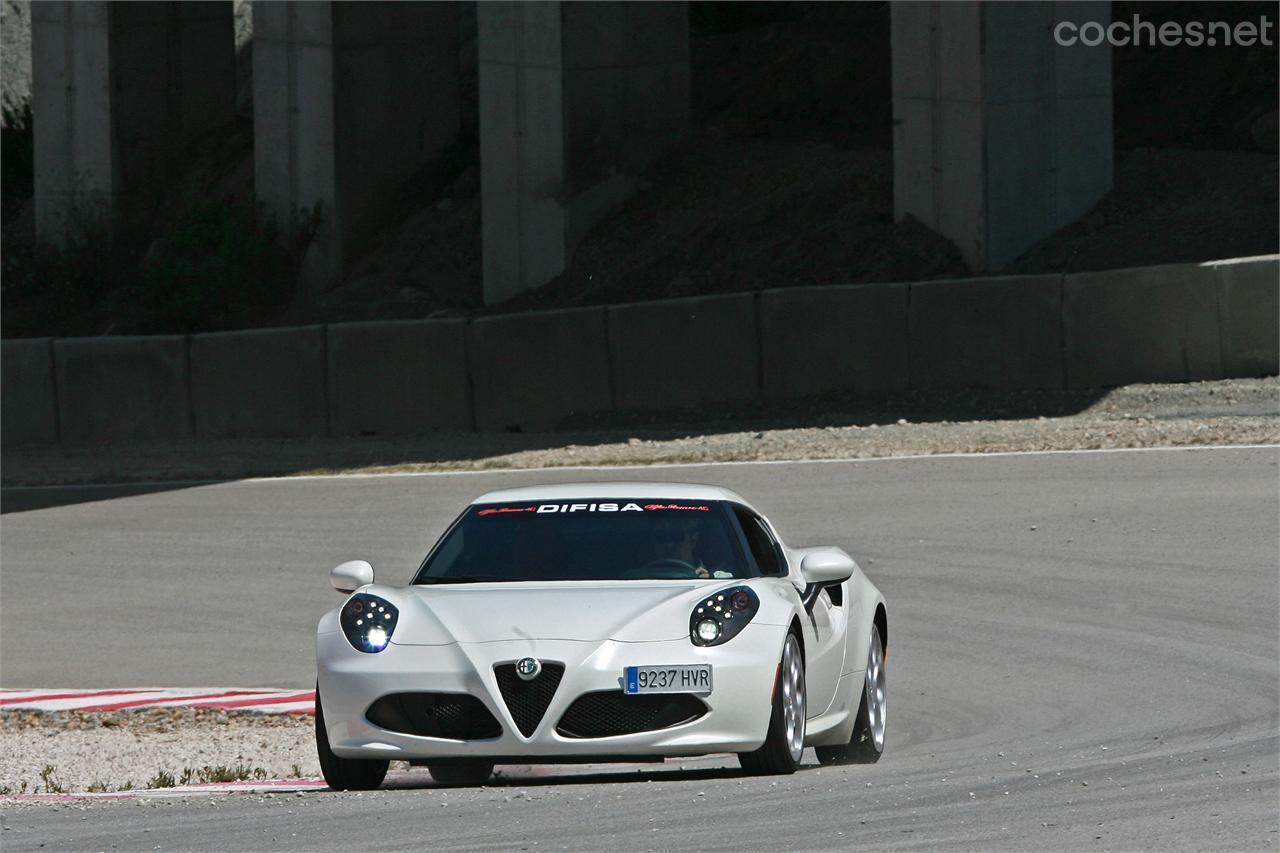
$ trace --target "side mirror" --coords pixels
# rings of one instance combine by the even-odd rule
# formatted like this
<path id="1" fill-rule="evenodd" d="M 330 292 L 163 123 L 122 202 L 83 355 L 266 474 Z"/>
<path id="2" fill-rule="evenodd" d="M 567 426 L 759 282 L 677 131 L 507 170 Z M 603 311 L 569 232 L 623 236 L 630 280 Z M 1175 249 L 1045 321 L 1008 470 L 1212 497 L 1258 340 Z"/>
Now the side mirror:
<path id="1" fill-rule="evenodd" d="M 827 585 L 841 583 L 851 577 L 855 569 L 855 564 L 852 558 L 840 548 L 812 548 L 801 560 L 801 573 L 806 582 L 811 585 Z"/>
<path id="2" fill-rule="evenodd" d="M 374 574 L 372 566 L 364 560 L 353 560 L 342 563 L 330 571 L 330 581 L 335 590 L 346 595 L 354 591 L 358 588 L 373 583 L 374 579 Z"/>

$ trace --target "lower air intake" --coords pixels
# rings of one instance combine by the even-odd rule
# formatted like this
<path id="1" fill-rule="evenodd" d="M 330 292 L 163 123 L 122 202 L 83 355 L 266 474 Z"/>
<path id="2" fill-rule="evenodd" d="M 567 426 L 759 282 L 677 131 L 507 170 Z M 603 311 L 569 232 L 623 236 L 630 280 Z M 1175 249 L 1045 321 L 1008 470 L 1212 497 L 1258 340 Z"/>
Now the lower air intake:
<path id="1" fill-rule="evenodd" d="M 537 728 L 554 696 L 564 672 L 563 664 L 543 662 L 539 674 L 531 680 L 524 680 L 517 674 L 515 663 L 494 665 L 494 671 L 501 695 L 518 729 L 526 738 L 531 736 Z"/>
<path id="2" fill-rule="evenodd" d="M 366 713 L 366 718 L 377 727 L 400 733 L 462 741 L 500 738 L 502 729 L 498 721 L 478 698 L 465 694 L 429 693 L 399 693 L 383 696 L 372 704 Z"/>
<path id="3" fill-rule="evenodd" d="M 557 725 L 557 732 L 563 736 L 575 738 L 600 738 L 660 730 L 693 721 L 706 713 L 707 707 L 700 699 L 688 694 L 655 694 L 629 695 L 617 690 L 587 693 L 576 699 L 568 708 Z"/>

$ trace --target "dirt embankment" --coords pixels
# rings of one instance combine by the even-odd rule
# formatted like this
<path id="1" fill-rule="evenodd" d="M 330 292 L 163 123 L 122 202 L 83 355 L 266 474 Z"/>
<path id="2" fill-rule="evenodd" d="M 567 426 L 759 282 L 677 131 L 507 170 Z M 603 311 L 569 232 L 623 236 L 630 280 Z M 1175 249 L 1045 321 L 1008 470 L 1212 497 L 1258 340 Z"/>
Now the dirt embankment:
<path id="1" fill-rule="evenodd" d="M 455 471 L 595 465 L 632 465 L 742 461 L 865 458 L 924 454 L 1280 443 L 1280 378 L 1167 385 L 1135 385 L 1104 392 L 972 392 L 821 397 L 775 405 L 740 404 L 680 412 L 618 413 L 577 419 L 550 433 L 442 434 L 391 437 L 215 440 L 86 447 L 0 448 L 4 486 L 229 479 L 321 473 Z"/>

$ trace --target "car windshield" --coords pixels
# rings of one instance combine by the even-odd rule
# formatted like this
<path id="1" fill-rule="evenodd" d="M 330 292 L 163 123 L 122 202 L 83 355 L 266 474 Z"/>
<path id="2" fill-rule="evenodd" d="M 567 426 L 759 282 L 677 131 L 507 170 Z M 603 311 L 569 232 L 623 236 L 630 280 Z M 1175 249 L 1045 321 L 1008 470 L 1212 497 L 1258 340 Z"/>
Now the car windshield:
<path id="1" fill-rule="evenodd" d="M 756 574 L 744 557 L 730 514 L 722 502 L 611 498 L 477 505 L 470 507 L 431 552 L 415 577 L 414 584 L 486 582 L 741 578 Z"/>

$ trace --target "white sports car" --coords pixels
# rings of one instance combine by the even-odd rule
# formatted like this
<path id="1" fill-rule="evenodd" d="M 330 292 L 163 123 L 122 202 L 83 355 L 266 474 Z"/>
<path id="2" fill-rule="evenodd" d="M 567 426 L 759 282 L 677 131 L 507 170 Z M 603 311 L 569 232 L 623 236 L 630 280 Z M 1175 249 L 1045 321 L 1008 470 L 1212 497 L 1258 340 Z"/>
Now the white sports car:
<path id="1" fill-rule="evenodd" d="M 324 778 L 333 789 L 370 789 L 381 784 L 391 758 L 426 765 L 438 781 L 463 784 L 486 781 L 496 764 L 658 761 L 668 757 L 734 752 L 748 773 L 792 773 L 809 745 L 822 763 L 875 762 L 885 746 L 887 617 L 884 598 L 845 551 L 835 547 L 790 548 L 780 542 L 770 523 L 737 494 L 719 487 L 662 483 L 584 483 L 512 489 L 485 494 L 466 509 L 431 550 L 408 586 L 374 585 L 371 565 L 355 560 L 332 569 L 331 582 L 347 599 L 321 618 L 317 630 L 316 741 Z"/>

